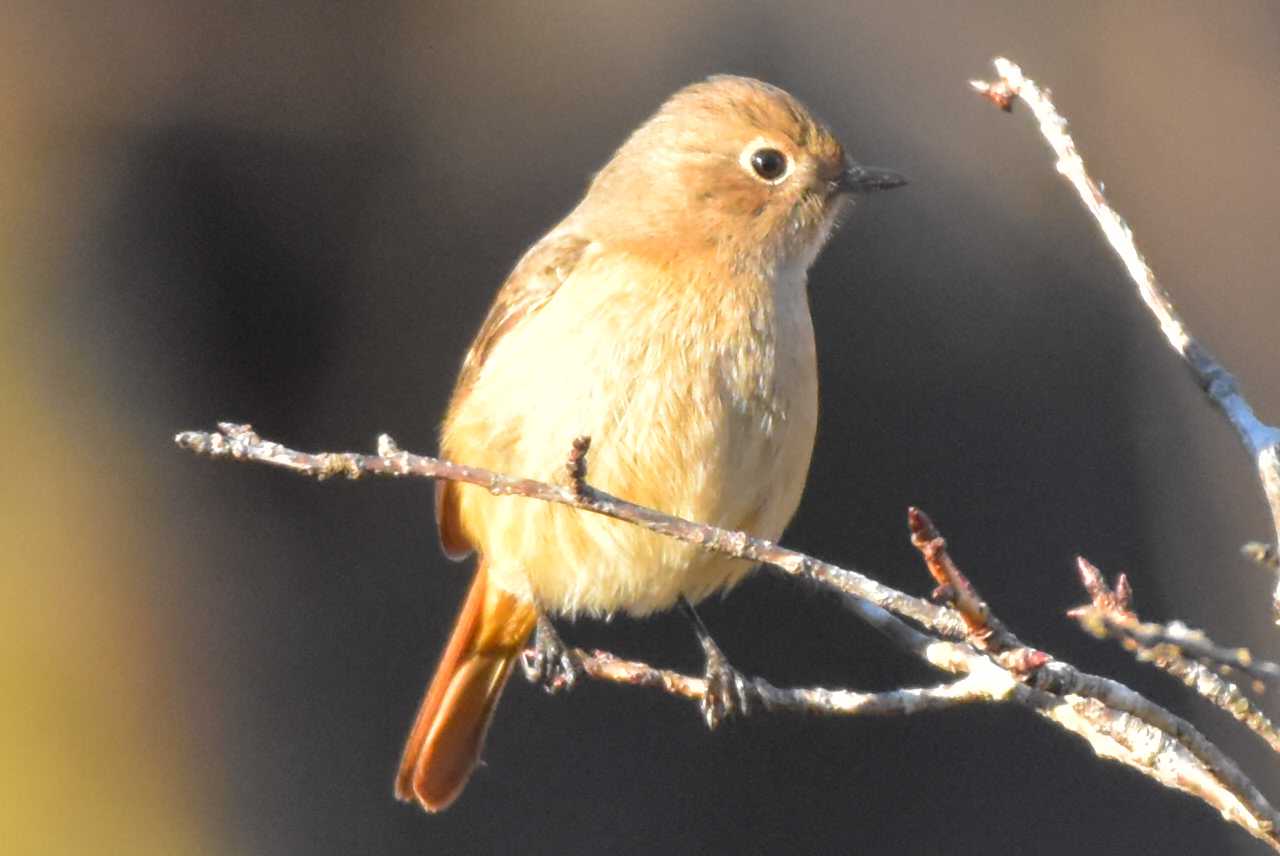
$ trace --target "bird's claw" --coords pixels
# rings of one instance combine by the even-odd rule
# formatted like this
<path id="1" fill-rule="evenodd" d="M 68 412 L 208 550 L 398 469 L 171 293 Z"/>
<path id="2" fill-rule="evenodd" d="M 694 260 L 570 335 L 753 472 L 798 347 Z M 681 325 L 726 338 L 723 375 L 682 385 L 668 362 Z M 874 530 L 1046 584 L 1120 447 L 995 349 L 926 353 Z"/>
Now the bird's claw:
<path id="1" fill-rule="evenodd" d="M 565 645 L 547 617 L 539 614 L 533 646 L 522 653 L 521 664 L 527 680 L 552 694 L 573 689 L 582 669 L 571 649 Z"/>
<path id="2" fill-rule="evenodd" d="M 704 693 L 701 702 L 701 711 L 708 728 L 713 730 L 726 720 L 736 716 L 746 716 L 749 712 L 749 695 L 747 682 L 741 673 L 734 669 L 720 650 L 712 644 L 707 650 Z"/>

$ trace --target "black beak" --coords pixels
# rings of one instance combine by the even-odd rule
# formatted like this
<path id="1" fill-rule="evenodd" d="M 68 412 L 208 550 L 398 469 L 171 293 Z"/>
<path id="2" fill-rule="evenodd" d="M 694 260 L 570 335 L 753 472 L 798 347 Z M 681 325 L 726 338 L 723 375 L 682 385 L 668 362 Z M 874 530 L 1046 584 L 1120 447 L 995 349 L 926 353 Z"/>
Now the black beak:
<path id="1" fill-rule="evenodd" d="M 861 194 L 892 189 L 907 184 L 908 180 L 900 174 L 886 169 L 851 163 L 838 179 L 838 191 L 846 193 Z"/>

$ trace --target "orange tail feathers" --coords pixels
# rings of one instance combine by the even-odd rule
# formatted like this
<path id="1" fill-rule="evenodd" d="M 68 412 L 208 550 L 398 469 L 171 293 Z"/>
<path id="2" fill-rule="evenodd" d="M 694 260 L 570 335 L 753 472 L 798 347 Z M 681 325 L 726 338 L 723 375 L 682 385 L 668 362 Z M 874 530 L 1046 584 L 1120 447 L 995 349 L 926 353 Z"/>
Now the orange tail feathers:
<path id="1" fill-rule="evenodd" d="M 446 809 L 460 795 L 477 763 L 488 727 L 513 665 L 537 621 L 534 607 L 489 584 L 486 571 L 481 562 L 448 644 L 423 701 L 405 747 L 395 785 L 395 794 L 401 801 L 417 800 L 429 813 Z"/>

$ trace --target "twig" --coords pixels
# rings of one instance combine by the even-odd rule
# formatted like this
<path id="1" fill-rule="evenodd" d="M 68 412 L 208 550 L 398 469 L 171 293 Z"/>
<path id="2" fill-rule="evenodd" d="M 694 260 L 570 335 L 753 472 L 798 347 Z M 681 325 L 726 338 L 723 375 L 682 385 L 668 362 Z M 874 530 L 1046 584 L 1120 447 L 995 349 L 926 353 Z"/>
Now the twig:
<path id="1" fill-rule="evenodd" d="M 1094 745 L 1101 729 L 1110 740 L 1115 738 L 1112 728 L 1123 734 L 1139 726 L 1122 718 L 1128 715 L 1176 741 L 1188 753 L 1254 807 L 1267 806 L 1267 802 L 1235 763 L 1192 726 L 1116 681 L 1081 673 L 1073 667 L 1053 660 L 1048 654 L 1025 645 L 999 620 L 971 582 L 950 557 L 944 540 L 926 513 L 914 507 L 907 511 L 913 545 L 920 551 L 930 573 L 940 585 L 935 595 L 941 594 L 961 612 L 970 631 L 970 641 L 993 658 L 1019 680 L 1055 696 L 1076 695 L 1099 701 L 1115 715 L 1109 717 L 1088 703 L 1082 708 L 1089 710 L 1090 729 L 1080 733 Z M 1099 602 L 1115 608 L 1127 608 L 1131 592 L 1126 578 L 1122 574 L 1114 591 L 1107 588 L 1099 575 L 1086 583 Z M 1062 715 L 1066 709 L 1041 697 L 1038 702 L 1048 704 L 1045 709 Z M 1049 715 L 1065 727 L 1073 728 L 1074 716 L 1064 719 Z M 1030 695 L 1023 702 L 1041 710 Z M 1158 771 L 1153 770 L 1148 773 L 1163 781 Z M 1079 707 L 1072 707 L 1073 714 L 1081 713 Z"/>
<path id="2" fill-rule="evenodd" d="M 219 422 L 219 432 L 182 432 L 174 438 L 178 446 L 209 457 L 256 461 L 322 480 L 338 476 L 354 480 L 365 476 L 439 478 L 479 485 L 494 495 L 516 495 L 569 505 L 633 523 L 654 532 L 699 545 L 713 551 L 778 568 L 789 575 L 808 578 L 907 618 L 945 638 L 964 639 L 967 627 L 956 612 L 890 588 L 858 572 L 836 566 L 743 533 L 690 522 L 627 502 L 584 484 L 579 493 L 571 489 L 401 451 L 388 456 L 327 452 L 309 455 L 260 438 L 247 425 Z M 379 442 L 393 442 L 385 434 Z"/>
<path id="3" fill-rule="evenodd" d="M 591 438 L 584 435 L 574 439 L 565 468 L 569 490 L 574 497 L 580 500 L 584 498 L 586 485 L 585 481 L 587 474 L 587 454 L 590 448 Z"/>
<path id="4" fill-rule="evenodd" d="M 495 494 L 524 496 L 609 516 L 722 554 L 767 564 L 842 592 L 849 608 L 905 648 L 941 670 L 966 676 L 943 686 L 869 694 L 827 689 L 779 689 L 759 679 L 747 679 L 766 707 L 833 714 L 908 713 L 972 702 L 1011 702 L 1030 709 L 1084 738 L 1099 756 L 1122 762 L 1168 787 L 1191 793 L 1280 853 L 1280 817 L 1236 764 L 1189 723 L 1117 682 L 1081 672 L 1061 661 L 1046 658 L 1037 667 L 1025 668 L 1026 654 L 1003 663 L 999 653 L 989 657 L 975 648 L 965 620 L 955 610 L 930 604 L 861 575 L 748 535 L 676 518 L 611 496 L 584 483 L 574 490 L 400 451 L 384 434 L 378 448 L 392 454 L 374 456 L 351 453 L 305 454 L 259 438 L 248 426 L 223 423 L 218 433 L 185 432 L 174 438 L 180 447 L 212 457 L 265 463 L 321 480 L 338 474 L 354 479 L 367 475 L 445 478 L 484 486 Z M 700 698 L 706 684 L 697 679 L 600 654 L 579 652 L 585 673 L 601 679 L 656 688 L 687 698 Z M 919 631 L 896 616 L 905 617 L 925 628 Z M 1010 633 L 1007 643 L 1023 648 Z M 942 548 L 933 544 L 935 561 Z"/>
<path id="5" fill-rule="evenodd" d="M 1140 621 L 1131 606 L 1132 590 L 1125 574 L 1118 575 L 1114 591 L 1107 586 L 1100 570 L 1082 557 L 1077 557 L 1077 565 L 1083 584 L 1091 598 L 1091 604 L 1068 611 L 1068 615 L 1088 625 L 1084 629 L 1100 638 L 1108 635 L 1109 628 L 1118 628 L 1139 645 L 1148 648 L 1172 646 L 1194 658 L 1220 668 L 1243 672 L 1258 681 L 1280 678 L 1280 664 L 1258 659 L 1245 647 L 1229 648 L 1216 645 L 1203 631 L 1193 629 L 1178 621 L 1163 624 Z M 1090 623 L 1095 619 L 1106 621 L 1107 628 L 1099 628 Z"/>
<path id="6" fill-rule="evenodd" d="M 1059 726 L 1084 738 L 1099 756 L 1131 766 L 1165 786 L 1193 794 L 1279 851 L 1272 826 L 1258 818 L 1256 798 L 1264 807 L 1266 802 L 1242 775 L 1244 797 L 1223 786 L 1220 775 L 1201 761 L 1199 754 L 1207 754 L 1237 773 L 1233 764 L 1196 732 L 1193 747 L 1186 746 L 1187 735 L 1176 736 L 1179 720 L 1172 716 L 1167 730 L 1156 727 L 1142 717 L 1124 711 L 1127 706 L 1138 710 L 1150 703 L 1135 703 L 1136 693 L 1055 662 L 1044 682 L 1051 690 L 1021 684 L 988 660 L 980 670 L 956 681 L 935 686 L 868 693 L 820 688 L 780 689 L 759 678 L 744 678 L 744 689 L 767 710 L 827 715 L 904 715 L 945 709 L 966 704 L 1013 702 L 1030 709 Z M 656 689 L 678 697 L 700 702 L 705 689 L 704 679 L 618 658 L 606 652 L 574 650 L 572 654 L 590 678 L 625 685 Z"/>
<path id="7" fill-rule="evenodd" d="M 1007 699 L 1012 689 L 1012 683 L 1005 671 L 994 668 L 983 668 L 960 679 L 935 686 L 907 688 L 875 693 L 864 693 L 839 689 L 815 688 L 779 688 L 759 677 L 743 677 L 743 687 L 753 707 L 757 701 L 767 710 L 843 716 L 872 715 L 906 715 L 948 708 L 963 704 L 998 702 Z M 645 663 L 620 659 L 607 651 L 574 649 L 571 653 L 586 675 L 594 679 L 624 685 L 657 689 L 685 699 L 701 701 L 706 689 L 706 679 L 654 667 Z"/>
<path id="8" fill-rule="evenodd" d="M 920 551 L 930 573 L 938 584 L 933 594 L 934 599 L 951 605 L 959 611 L 969 631 L 969 640 L 978 648 L 992 655 L 998 662 L 1018 675 L 1025 676 L 1047 663 L 1051 658 L 1043 652 L 1025 645 L 994 615 L 975 587 L 953 561 L 947 551 L 946 542 L 926 513 L 911 506 L 908 510 L 908 524 L 913 545 Z"/>
<path id="9" fill-rule="evenodd" d="M 1099 757 L 1117 761 L 1141 772 L 1164 786 L 1191 794 L 1217 810 L 1223 818 L 1241 827 L 1280 853 L 1274 812 L 1246 778 L 1243 786 L 1225 786 L 1220 771 L 1202 763 L 1199 755 L 1174 733 L 1137 717 L 1120 711 L 1106 701 L 1090 695 L 1070 693 L 1039 693 L 1027 686 L 1015 689 L 1014 701 L 1024 704 L 1065 729 L 1082 736 Z M 1051 663 L 1042 673 L 1054 668 Z"/>
<path id="10" fill-rule="evenodd" d="M 1204 634 L 1176 623 L 1168 626 L 1142 622 L 1131 609 L 1131 590 L 1124 574 L 1119 575 L 1115 589 L 1108 586 L 1100 570 L 1081 556 L 1076 560 L 1082 582 L 1091 599 L 1090 603 L 1067 612 L 1085 630 L 1096 637 L 1117 639 L 1141 661 L 1149 662 L 1183 682 L 1209 701 L 1241 722 L 1266 742 L 1273 751 L 1280 752 L 1280 733 L 1266 715 L 1228 678 L 1213 671 L 1205 662 L 1223 668 L 1245 672 L 1260 679 L 1280 675 L 1280 666 L 1266 661 L 1255 661 L 1247 649 L 1228 649 L 1217 646 Z"/>
<path id="11" fill-rule="evenodd" d="M 1002 57 L 994 61 L 999 78 L 996 82 L 971 81 L 974 90 L 1008 111 L 1014 98 L 1022 99 L 1035 115 L 1042 135 L 1057 157 L 1057 169 L 1072 184 L 1135 282 L 1141 299 L 1155 317 L 1166 339 L 1182 358 L 1209 399 L 1230 420 L 1256 467 L 1272 518 L 1273 543 L 1280 544 L 1280 429 L 1260 421 L 1242 394 L 1235 377 L 1194 338 L 1136 246 L 1131 229 L 1106 200 L 1099 186 L 1091 179 L 1067 129 L 1067 123 L 1053 105 L 1047 92 L 1025 77 L 1018 65 Z M 1280 577 L 1278 573 L 1273 596 L 1273 610 L 1280 624 Z"/>
<path id="12" fill-rule="evenodd" d="M 1118 758 L 1167 785 L 1192 792 L 1219 808 L 1227 817 L 1232 815 L 1229 806 L 1239 803 L 1244 818 L 1232 818 L 1280 852 L 1279 816 L 1235 762 L 1226 755 L 1194 726 L 1117 681 L 1080 672 L 1069 665 L 1055 659 L 1036 673 L 1035 688 L 1048 691 L 1055 699 L 1081 697 L 1106 708 L 1107 716 L 1093 704 L 1085 704 L 1091 723 L 1102 733 L 1080 732 L 1102 756 L 1111 757 L 1094 742 L 1095 737 L 1115 738 L 1114 728 L 1119 734 L 1142 735 L 1140 743 L 1122 741 L 1129 754 Z M 1166 740 L 1173 741 L 1186 753 L 1195 759 L 1204 772 L 1221 784 L 1207 792 L 1185 787 L 1184 771 L 1169 766 L 1169 757 L 1156 757 L 1151 740 L 1164 749 Z M 1053 717 L 1067 728 L 1072 726 Z M 1167 778 L 1172 772 L 1174 782 Z M 1136 722 L 1125 719 L 1126 714 Z"/>

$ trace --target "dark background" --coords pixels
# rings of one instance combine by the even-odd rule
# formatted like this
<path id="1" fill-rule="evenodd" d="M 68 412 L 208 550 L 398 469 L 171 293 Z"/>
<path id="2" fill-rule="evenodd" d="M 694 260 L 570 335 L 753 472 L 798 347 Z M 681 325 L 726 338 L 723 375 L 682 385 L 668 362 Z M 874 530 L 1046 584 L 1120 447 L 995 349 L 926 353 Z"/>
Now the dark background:
<path id="1" fill-rule="evenodd" d="M 1077 552 L 1134 580 L 1142 615 L 1208 627 L 1220 641 L 1277 656 L 1267 579 L 1236 554 L 1241 542 L 1267 536 L 1267 516 L 1247 458 L 1170 352 L 1024 114 L 1006 117 L 966 91 L 1005 52 L 1054 90 L 1084 152 L 1199 336 L 1236 371 L 1261 414 L 1280 420 L 1276 189 L 1280 180 L 1280 7 L 1273 3 L 729 3 L 381 4 L 20 3 L 0 23 L 0 255 L 6 288 L 0 346 L 6 469 L 0 508 L 7 558 L 1 602 L 0 823 L 15 853 L 891 853 L 1260 852 L 1262 847 L 1200 804 L 1092 757 L 1082 742 L 1010 707 L 883 720 L 759 717 L 707 734 L 692 706 L 647 692 L 593 684 L 553 699 L 513 679 L 476 778 L 455 808 L 434 818 L 392 800 L 391 781 L 405 735 L 467 580 L 437 552 L 427 483 L 316 484 L 258 467 L 213 465 L 172 449 L 171 434 L 233 418 L 301 448 L 369 449 L 384 430 L 407 448 L 429 452 L 462 353 L 514 258 L 573 205 L 590 175 L 670 91 L 713 72 L 754 74 L 791 90 L 836 128 L 855 157 L 909 174 L 910 188 L 864 202 L 811 272 L 824 407 L 809 489 L 784 542 L 921 594 L 930 586 L 905 536 L 905 506 L 927 508 L 984 594 L 1023 637 L 1088 669 L 1119 677 L 1190 716 L 1277 795 L 1276 759 L 1220 712 L 1074 627 L 1062 613 L 1081 599 L 1071 564 Z M 813 590 L 760 573 L 703 613 L 734 663 L 777 682 L 877 689 L 937 680 Z M 689 669 L 700 664 L 688 627 L 669 617 L 564 626 L 567 639 Z"/>

